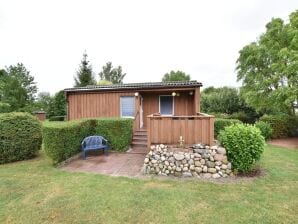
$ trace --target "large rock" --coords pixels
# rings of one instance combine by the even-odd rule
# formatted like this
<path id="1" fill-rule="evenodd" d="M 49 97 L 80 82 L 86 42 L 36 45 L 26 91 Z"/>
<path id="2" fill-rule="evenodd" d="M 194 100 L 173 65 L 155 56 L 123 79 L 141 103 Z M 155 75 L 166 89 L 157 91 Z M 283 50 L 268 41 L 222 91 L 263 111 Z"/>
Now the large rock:
<path id="1" fill-rule="evenodd" d="M 189 170 L 188 167 L 183 167 L 183 170 L 184 172 Z"/>
<path id="2" fill-rule="evenodd" d="M 179 172 L 183 171 L 182 170 L 181 167 L 176 167 L 176 171 Z"/>
<path id="3" fill-rule="evenodd" d="M 157 162 L 156 158 L 155 160 L 154 158 L 151 162 L 153 163 L 151 164 L 156 164 Z"/>
<path id="4" fill-rule="evenodd" d="M 190 160 L 190 155 L 189 154 L 185 154 L 185 158 L 186 160 Z"/>
<path id="5" fill-rule="evenodd" d="M 208 172 L 211 173 L 216 173 L 216 169 L 214 168 L 208 168 Z"/>
<path id="6" fill-rule="evenodd" d="M 197 153 L 202 155 L 203 154 L 207 151 L 204 149 L 194 149 L 193 151 Z"/>
<path id="7" fill-rule="evenodd" d="M 231 163 L 228 163 L 227 165 L 227 169 L 231 169 L 232 167 Z"/>
<path id="8" fill-rule="evenodd" d="M 202 168 L 200 167 L 195 167 L 195 172 L 200 173 L 202 172 Z"/>
<path id="9" fill-rule="evenodd" d="M 190 168 L 188 168 L 192 171 L 194 171 L 195 170 L 195 166 L 194 165 L 190 165 Z"/>
<path id="10" fill-rule="evenodd" d="M 217 152 L 217 153 L 225 155 L 226 153 L 226 149 L 222 147 L 218 147 Z"/>
<path id="11" fill-rule="evenodd" d="M 217 173 L 213 174 L 212 173 L 212 178 L 220 178 L 220 175 Z"/>
<path id="12" fill-rule="evenodd" d="M 218 146 L 216 145 L 212 146 L 209 148 L 212 150 L 217 150 L 218 148 Z"/>
<path id="13" fill-rule="evenodd" d="M 224 159 L 226 157 L 222 154 L 216 154 L 214 157 L 215 160 L 217 161 L 221 161 L 221 163 Z"/>
<path id="14" fill-rule="evenodd" d="M 201 158 L 201 155 L 198 153 L 194 153 L 194 158 Z"/>
<path id="15" fill-rule="evenodd" d="M 204 153 L 203 155 L 202 153 L 202 158 L 207 159 L 211 156 L 210 155 L 206 153 Z"/>
<path id="16" fill-rule="evenodd" d="M 202 165 L 200 161 L 195 161 L 194 165 L 195 163 L 195 166 L 200 167 Z"/>
<path id="17" fill-rule="evenodd" d="M 172 156 L 168 158 L 168 161 L 171 163 L 175 163 L 175 158 Z"/>
<path id="18" fill-rule="evenodd" d="M 226 164 L 222 164 L 221 169 L 226 170 L 228 168 Z"/>
<path id="19" fill-rule="evenodd" d="M 155 154 L 154 156 L 155 160 L 160 160 L 160 156 Z"/>
<path id="20" fill-rule="evenodd" d="M 144 161 L 145 164 L 149 163 L 149 158 L 145 158 Z"/>
<path id="21" fill-rule="evenodd" d="M 208 168 L 214 168 L 215 167 L 215 163 L 210 161 L 207 161 L 206 164 Z"/>
<path id="22" fill-rule="evenodd" d="M 207 178 L 208 179 L 212 177 L 213 176 L 209 173 L 204 173 L 203 176 L 203 178 Z"/>
<path id="23" fill-rule="evenodd" d="M 188 162 L 189 165 L 193 165 L 194 164 L 194 160 L 192 159 L 191 158 Z"/>
<path id="24" fill-rule="evenodd" d="M 182 161 L 184 158 L 184 154 L 180 153 L 176 153 L 178 154 L 174 154 L 174 158 L 179 161 Z"/>
<path id="25" fill-rule="evenodd" d="M 182 176 L 185 177 L 192 177 L 192 176 L 191 172 L 183 172 Z"/>

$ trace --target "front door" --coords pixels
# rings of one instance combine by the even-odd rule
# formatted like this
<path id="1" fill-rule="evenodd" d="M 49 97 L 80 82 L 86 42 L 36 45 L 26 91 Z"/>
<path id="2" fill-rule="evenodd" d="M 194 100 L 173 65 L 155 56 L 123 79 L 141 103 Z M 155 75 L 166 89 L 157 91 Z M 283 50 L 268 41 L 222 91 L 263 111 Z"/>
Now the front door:
<path id="1" fill-rule="evenodd" d="M 140 94 L 140 111 L 139 109 L 140 115 L 140 128 L 143 128 L 143 98 Z"/>

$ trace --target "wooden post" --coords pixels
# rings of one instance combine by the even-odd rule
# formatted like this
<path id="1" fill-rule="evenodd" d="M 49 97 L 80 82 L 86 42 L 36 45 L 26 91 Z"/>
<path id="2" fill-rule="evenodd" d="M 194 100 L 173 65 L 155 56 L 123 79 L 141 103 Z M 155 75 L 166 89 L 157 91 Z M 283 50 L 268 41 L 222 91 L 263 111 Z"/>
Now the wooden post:
<path id="1" fill-rule="evenodd" d="M 214 116 L 210 116 L 209 121 L 209 144 L 211 147 L 214 143 Z"/>
<path id="2" fill-rule="evenodd" d="M 134 125 L 134 131 L 138 130 L 140 128 L 139 119 L 139 111 L 140 105 L 139 98 L 138 94 L 137 97 L 135 94 L 135 110 Z"/>
<path id="3" fill-rule="evenodd" d="M 197 88 L 195 88 L 194 96 L 194 100 L 195 108 L 194 106 L 195 110 L 195 114 L 199 113 L 200 111 L 200 89 L 198 86 Z"/>
<path id="4" fill-rule="evenodd" d="M 151 133 L 150 129 L 151 131 L 150 125 L 151 127 L 151 122 L 150 115 L 146 117 L 147 121 L 147 145 L 148 151 L 150 150 L 151 142 Z"/>

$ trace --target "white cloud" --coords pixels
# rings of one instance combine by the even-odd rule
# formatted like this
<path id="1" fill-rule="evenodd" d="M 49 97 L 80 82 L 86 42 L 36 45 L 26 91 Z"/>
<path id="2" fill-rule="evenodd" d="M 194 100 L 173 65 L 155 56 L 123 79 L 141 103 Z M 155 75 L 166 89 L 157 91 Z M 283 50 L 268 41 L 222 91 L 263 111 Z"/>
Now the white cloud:
<path id="1" fill-rule="evenodd" d="M 272 1 L 268 0 L 260 1 L 255 0 L 251 1 L 175 1 L 171 0 L 155 1 L 110 0 L 106 1 L 41 1 L 35 0 L 20 1 L 12 0 L 8 1 L 0 0 L 0 67 L 22 61 L 35 77 L 40 91 L 48 91 L 52 93 L 73 85 L 73 78 L 81 60 L 83 51 L 86 49 L 95 72 L 99 72 L 101 66 L 111 60 L 115 66 L 120 65 L 127 74 L 125 82 L 159 81 L 165 72 L 179 69 L 186 72 L 206 86 L 236 85 L 235 62 L 238 56 L 238 51 L 245 45 L 255 40 L 264 29 L 265 24 L 273 17 L 287 18 L 288 14 L 298 8 L 298 2 L 289 0 Z"/>

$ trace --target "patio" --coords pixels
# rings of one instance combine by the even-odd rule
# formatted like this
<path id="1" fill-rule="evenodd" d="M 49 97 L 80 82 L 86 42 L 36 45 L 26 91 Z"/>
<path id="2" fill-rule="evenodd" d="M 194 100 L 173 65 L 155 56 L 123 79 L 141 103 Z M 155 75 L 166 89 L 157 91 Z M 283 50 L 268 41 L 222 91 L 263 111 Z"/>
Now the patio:
<path id="1" fill-rule="evenodd" d="M 108 156 L 97 152 L 88 154 L 85 161 L 80 157 L 72 161 L 61 167 L 62 171 L 63 170 L 74 172 L 85 172 L 103 174 L 115 176 L 122 176 L 135 177 L 140 175 L 146 153 L 147 152 L 132 149 L 124 153 L 114 152 L 110 152 Z"/>

